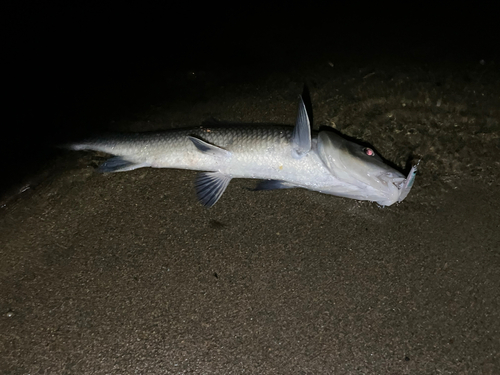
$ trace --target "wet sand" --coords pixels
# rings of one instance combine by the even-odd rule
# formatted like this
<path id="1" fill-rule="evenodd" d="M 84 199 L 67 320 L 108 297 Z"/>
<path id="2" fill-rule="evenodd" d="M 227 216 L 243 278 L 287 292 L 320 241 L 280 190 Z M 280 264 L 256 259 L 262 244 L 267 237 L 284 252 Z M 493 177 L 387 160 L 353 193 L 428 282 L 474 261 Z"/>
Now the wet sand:
<path id="1" fill-rule="evenodd" d="M 0 373 L 5 374 L 157 374 L 161 373 L 232 374 L 495 374 L 500 372 L 500 199 L 499 190 L 500 113 L 497 69 L 488 62 L 445 65 L 389 61 L 353 64 L 324 58 L 294 70 L 276 72 L 236 70 L 232 72 L 186 70 L 184 76 L 166 77 L 186 90 L 106 125 L 108 130 L 145 131 L 197 125 L 210 120 L 239 123 L 294 123 L 298 96 L 305 82 L 311 94 L 315 127 L 332 126 L 344 134 L 370 143 L 387 159 L 403 170 L 409 159 L 422 159 L 413 191 L 403 203 L 383 209 L 372 203 L 339 198 L 303 190 L 255 192 L 246 189 L 255 185 L 251 180 L 233 180 L 218 204 L 207 210 L 196 201 L 193 185 L 196 172 L 161 169 L 145 169 L 103 176 L 94 171 L 104 155 L 62 152 L 51 160 L 51 172 L 38 179 L 27 176 L 26 191 L 10 198 L 0 210 Z"/>

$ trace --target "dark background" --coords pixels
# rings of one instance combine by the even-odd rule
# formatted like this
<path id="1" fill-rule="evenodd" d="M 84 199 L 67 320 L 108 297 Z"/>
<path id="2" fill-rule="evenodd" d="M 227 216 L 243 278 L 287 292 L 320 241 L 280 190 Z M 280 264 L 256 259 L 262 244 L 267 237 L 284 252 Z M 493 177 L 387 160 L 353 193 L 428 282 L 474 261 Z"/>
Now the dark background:
<path id="1" fill-rule="evenodd" d="M 188 3 L 160 8 L 21 2 L 2 5 L 4 127 L 0 143 L 0 374 L 192 373 L 237 374 L 500 374 L 500 271 L 499 130 L 498 13 L 476 1 L 464 7 L 417 4 L 367 7 L 364 3 L 324 7 L 306 4 L 267 7 L 235 2 L 226 7 Z M 206 209 L 195 200 L 195 171 L 143 168 L 132 172 L 101 175 L 94 170 L 107 156 L 98 153 L 65 151 L 54 147 L 66 141 L 109 130 L 138 131 L 194 126 L 209 120 L 292 124 L 303 85 L 309 86 L 316 128 L 327 125 L 350 137 L 369 142 L 400 169 L 409 158 L 421 160 L 415 185 L 405 202 L 389 207 L 298 189 L 254 193 L 252 180 L 235 179 L 214 208 Z"/>
<path id="2" fill-rule="evenodd" d="M 137 7 L 105 3 L 98 5 L 36 2 L 18 3 L 11 2 L 4 7 L 5 18 L 3 88 L 7 115 L 0 147 L 1 171 L 0 194 L 22 181 L 59 152 L 54 146 L 89 133 L 105 130 L 111 119 L 133 113 L 153 103 L 181 96 L 186 87 L 185 77 L 188 71 L 209 70 L 215 74 L 234 69 L 249 75 L 271 74 L 334 55 L 337 62 L 395 60 L 406 60 L 454 65 L 465 61 L 495 60 L 498 56 L 498 28 L 493 9 L 478 3 L 468 3 L 466 7 L 426 5 L 400 7 L 379 4 L 368 8 L 363 3 L 352 3 L 348 6 L 288 5 L 261 5 L 232 3 L 227 7 L 215 4 L 171 4 L 159 8 Z M 158 80 L 166 77 L 168 86 Z"/>

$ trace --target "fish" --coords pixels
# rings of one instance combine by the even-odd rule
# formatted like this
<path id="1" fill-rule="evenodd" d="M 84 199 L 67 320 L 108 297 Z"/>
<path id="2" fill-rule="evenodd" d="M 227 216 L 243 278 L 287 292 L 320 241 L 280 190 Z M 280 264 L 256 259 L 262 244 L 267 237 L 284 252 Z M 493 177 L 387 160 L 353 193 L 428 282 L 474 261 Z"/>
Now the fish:
<path id="1" fill-rule="evenodd" d="M 405 199 L 413 185 L 417 171 L 417 165 L 413 166 L 407 176 L 387 164 L 374 150 L 351 141 L 332 130 L 314 131 L 303 99 L 300 95 L 298 113 L 294 127 L 283 125 L 221 125 L 181 128 L 157 132 L 121 133 L 87 139 L 67 146 L 70 150 L 90 150 L 103 152 L 113 156 L 99 166 L 99 171 L 105 173 L 129 171 L 144 167 L 185 169 L 201 171 L 196 177 L 195 186 L 198 199 L 204 206 L 212 207 L 220 198 L 233 178 L 261 179 L 254 190 L 267 190 L 301 188 L 341 197 L 374 202 L 381 206 L 389 206 Z"/>

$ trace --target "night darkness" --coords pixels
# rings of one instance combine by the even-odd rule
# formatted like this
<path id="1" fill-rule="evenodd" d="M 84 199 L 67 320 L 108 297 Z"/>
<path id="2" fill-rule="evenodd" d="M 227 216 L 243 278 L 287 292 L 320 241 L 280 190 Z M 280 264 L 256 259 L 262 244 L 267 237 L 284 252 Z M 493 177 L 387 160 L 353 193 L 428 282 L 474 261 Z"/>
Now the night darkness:
<path id="1" fill-rule="evenodd" d="M 492 62 L 498 55 L 498 27 L 487 8 L 407 7 L 403 9 L 376 7 L 365 9 L 361 6 L 306 7 L 297 5 L 277 6 L 172 6 L 146 9 L 126 8 L 109 5 L 95 6 L 32 2 L 24 5 L 12 4 L 7 7 L 8 25 L 4 38 L 7 48 L 3 60 L 7 62 L 4 77 L 8 120 L 4 124 L 6 136 L 2 137 L 2 190 L 36 170 L 41 162 L 55 152 L 53 146 L 65 141 L 103 128 L 117 112 L 136 111 L 155 103 L 177 97 L 185 88 L 184 82 L 175 78 L 189 71 L 207 71 L 217 74 L 237 69 L 250 76 L 269 75 L 331 58 L 341 62 L 406 61 L 449 64 L 451 70 L 458 63 L 486 60 Z M 168 88 L 162 85 L 160 77 L 170 77 Z"/>
<path id="2" fill-rule="evenodd" d="M 480 2 L 394 5 L 352 3 L 257 5 L 253 2 L 233 2 L 226 5 L 165 2 L 163 7 L 16 1 L 3 5 L 2 83 L 4 116 L 0 153 L 0 374 L 180 374 L 500 374 L 499 219 L 500 50 L 498 12 Z M 337 197 L 300 188 L 254 192 L 255 180 L 234 178 L 216 205 L 208 209 L 198 203 L 193 185 L 197 172 L 163 168 L 142 168 L 122 173 L 97 173 L 96 168 L 108 158 L 104 153 L 66 150 L 59 145 L 108 132 L 144 132 L 224 124 L 294 124 L 298 97 L 304 91 L 314 130 L 327 128 L 371 147 L 395 168 L 405 173 L 420 159 L 414 186 L 403 202 L 382 208 L 377 203 Z"/>

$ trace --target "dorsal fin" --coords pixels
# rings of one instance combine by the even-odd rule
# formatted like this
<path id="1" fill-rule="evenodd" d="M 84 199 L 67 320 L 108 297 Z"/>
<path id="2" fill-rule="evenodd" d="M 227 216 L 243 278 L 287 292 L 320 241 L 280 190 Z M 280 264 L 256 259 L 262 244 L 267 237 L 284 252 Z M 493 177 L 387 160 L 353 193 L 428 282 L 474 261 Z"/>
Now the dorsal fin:
<path id="1" fill-rule="evenodd" d="M 310 120 L 303 99 L 301 95 L 299 102 L 299 108 L 295 126 L 292 136 L 292 156 L 297 159 L 301 158 L 308 153 L 311 149 L 311 129 Z"/>
<path id="2" fill-rule="evenodd" d="M 222 148 L 204 141 L 198 138 L 191 136 L 188 135 L 188 137 L 198 150 L 203 153 L 218 157 L 224 157 L 229 156 L 232 154 L 230 152 Z"/>

